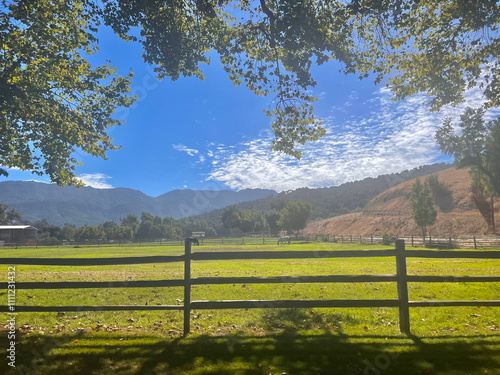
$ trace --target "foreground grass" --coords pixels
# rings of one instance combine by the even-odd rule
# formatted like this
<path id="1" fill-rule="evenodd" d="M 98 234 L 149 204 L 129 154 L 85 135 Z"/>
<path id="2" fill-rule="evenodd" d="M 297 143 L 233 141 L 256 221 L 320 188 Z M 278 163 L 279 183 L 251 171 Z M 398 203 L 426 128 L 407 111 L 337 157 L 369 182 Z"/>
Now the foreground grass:
<path id="1" fill-rule="evenodd" d="M 399 334 L 397 308 L 358 309 L 279 309 L 279 305 L 271 309 L 192 311 L 192 336 L 182 340 L 182 314 L 178 312 L 128 312 L 22 313 L 17 315 L 17 373 L 23 373 L 19 366 L 33 369 L 35 374 L 61 374 L 67 372 L 80 374 L 386 374 L 500 374 L 500 309 L 483 307 L 455 308 L 414 308 L 410 309 L 413 339 Z M 340 259 L 193 262 L 193 276 L 285 276 L 344 274 L 395 274 L 394 258 Z M 397 298 L 395 283 L 294 284 L 193 286 L 192 300 L 247 299 L 324 299 Z M 182 304 L 182 288 L 110 288 L 71 290 L 17 290 L 17 305 L 115 305 Z M 183 264 L 147 264 L 130 266 L 61 267 L 16 266 L 16 281 L 117 281 L 183 278 Z M 1 250 L 0 257 L 104 257 L 183 254 L 183 247 L 137 247 L 25 249 Z M 409 283 L 410 300 L 499 299 L 500 283 Z M 500 260 L 444 260 L 408 259 L 408 274 L 429 275 L 500 275 Z M 388 248 L 368 245 L 304 244 L 281 247 L 267 245 L 201 246 L 194 251 L 310 250 L 361 249 Z M 7 332 L 0 332 L 0 348 L 8 348 Z M 5 359 L 1 359 L 0 370 L 8 369 Z M 1 279 L 6 282 L 7 270 L 6 265 Z"/>
<path id="2" fill-rule="evenodd" d="M 67 335 L 59 337 L 31 337 L 20 344 L 17 353 L 18 368 L 10 373 L 59 374 L 219 374 L 378 374 L 444 374 L 448 375 L 465 374 L 499 374 L 500 337 L 496 335 L 473 337 L 451 337 L 446 336 L 424 337 L 414 340 L 400 336 L 385 336 L 359 335 L 355 336 L 331 335 L 284 334 L 260 336 L 230 335 L 222 337 L 196 336 L 185 339 L 171 339 L 145 335 L 109 335 L 101 333 L 84 333 L 76 335 Z"/>

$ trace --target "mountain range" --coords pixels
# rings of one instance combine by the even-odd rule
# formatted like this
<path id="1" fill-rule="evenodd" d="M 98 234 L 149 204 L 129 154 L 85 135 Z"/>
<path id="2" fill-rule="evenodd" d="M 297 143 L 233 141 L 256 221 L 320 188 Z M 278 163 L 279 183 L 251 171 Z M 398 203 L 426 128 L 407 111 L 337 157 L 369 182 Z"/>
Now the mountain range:
<path id="1" fill-rule="evenodd" d="M 156 197 L 149 196 L 137 190 L 127 188 L 97 189 L 90 187 L 77 188 L 73 187 L 60 187 L 56 185 L 29 181 L 10 181 L 0 182 L 0 203 L 6 204 L 22 214 L 22 220 L 32 222 L 46 218 L 49 223 L 60 226 L 67 223 L 79 226 L 87 224 L 96 225 L 108 221 L 117 221 L 129 214 L 141 215 L 143 211 L 162 217 L 172 217 L 176 219 L 187 217 L 206 220 L 220 235 L 229 235 L 228 230 L 222 226 L 222 215 L 224 207 L 235 204 L 241 209 L 255 209 L 265 211 L 270 210 L 273 203 L 282 200 L 300 200 L 310 202 L 312 207 L 311 221 L 356 212 L 361 212 L 372 198 L 392 187 L 414 178 L 450 168 L 450 164 L 442 163 L 428 165 L 398 173 L 388 174 L 325 188 L 304 188 L 278 193 L 272 190 L 258 189 L 248 189 L 239 191 L 225 190 L 216 191 L 204 190 L 174 190 Z"/>
<path id="2" fill-rule="evenodd" d="M 427 165 L 397 173 L 382 175 L 375 178 L 366 178 L 362 180 L 345 183 L 338 186 L 312 189 L 313 188 L 300 188 L 292 191 L 288 191 L 256 200 L 242 202 L 236 205 L 240 209 L 254 209 L 264 211 L 269 211 L 276 201 L 297 200 L 310 202 L 312 210 L 311 221 L 328 218 L 355 212 L 362 212 L 369 201 L 379 194 L 401 183 L 415 178 L 434 173 L 450 168 L 452 164 L 442 163 Z M 223 226 L 222 219 L 223 209 L 217 209 L 200 215 L 194 218 L 206 220 L 220 235 L 230 235 L 228 229 Z"/>
<path id="3" fill-rule="evenodd" d="M 22 220 L 32 222 L 46 218 L 49 223 L 60 226 L 66 223 L 78 226 L 87 224 L 96 225 L 108 221 L 117 221 L 128 214 L 133 214 L 140 216 L 142 212 L 146 212 L 163 217 L 171 216 L 176 219 L 199 214 L 245 201 L 254 200 L 277 194 L 274 190 L 248 189 L 239 191 L 223 190 L 218 191 L 202 190 L 174 190 L 156 197 L 148 196 L 140 191 L 127 188 L 97 189 L 90 187 L 77 188 L 73 187 L 60 187 L 56 185 L 29 181 L 5 181 L 0 183 L 0 203 L 6 204 L 22 214 Z"/>

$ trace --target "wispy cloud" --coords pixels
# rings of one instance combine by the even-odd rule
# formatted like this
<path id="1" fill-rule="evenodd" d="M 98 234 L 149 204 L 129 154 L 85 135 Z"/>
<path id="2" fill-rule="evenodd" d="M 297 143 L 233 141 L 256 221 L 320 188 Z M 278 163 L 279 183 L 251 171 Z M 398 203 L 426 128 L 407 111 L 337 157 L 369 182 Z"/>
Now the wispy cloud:
<path id="1" fill-rule="evenodd" d="M 79 176 L 78 176 L 83 182 L 86 186 L 88 186 L 99 189 L 110 189 L 114 187 L 108 183 L 106 181 L 112 177 L 102 173 L 94 173 L 92 174 L 83 174 Z"/>
<path id="2" fill-rule="evenodd" d="M 200 153 L 199 152 L 197 149 L 188 148 L 188 147 L 182 144 L 172 144 L 173 148 L 178 151 L 185 152 L 189 155 L 191 156 L 195 156 Z"/>
<path id="3" fill-rule="evenodd" d="M 273 135 L 269 133 L 262 137 L 244 143 L 235 148 L 224 146 L 213 147 L 208 154 L 212 168 L 208 179 L 219 181 L 234 189 L 255 188 L 266 188 L 283 191 L 304 187 L 323 187 L 399 171 L 435 162 L 442 156 L 433 136 L 445 117 L 452 117 L 457 123 L 459 115 L 467 105 L 478 107 L 483 101 L 480 90 L 471 90 L 466 94 L 467 102 L 454 108 L 447 107 L 438 112 L 430 112 L 425 103 L 430 99 L 425 95 L 416 95 L 400 102 L 393 102 L 389 88 L 382 88 L 373 93 L 373 100 L 355 104 L 369 109 L 366 115 L 352 118 L 343 121 L 327 118 L 324 123 L 328 133 L 321 140 L 307 144 L 303 149 L 303 158 L 299 161 L 283 154 L 269 151 Z M 499 114 L 490 112 L 484 117 L 488 119 Z M 357 101 L 357 95 L 350 95 L 349 100 Z"/>
<path id="4" fill-rule="evenodd" d="M 194 163 L 197 164 L 202 164 L 206 161 L 206 157 L 198 150 L 197 149 L 189 148 L 186 145 L 182 144 L 172 144 L 173 148 L 178 151 L 185 152 L 190 156 L 198 156 L 198 160 Z"/>

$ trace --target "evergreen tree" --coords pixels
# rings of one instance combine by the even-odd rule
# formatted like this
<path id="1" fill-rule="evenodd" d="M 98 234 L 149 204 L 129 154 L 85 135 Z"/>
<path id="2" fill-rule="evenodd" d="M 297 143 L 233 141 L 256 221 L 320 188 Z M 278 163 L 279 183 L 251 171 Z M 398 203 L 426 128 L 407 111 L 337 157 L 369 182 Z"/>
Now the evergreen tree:
<path id="1" fill-rule="evenodd" d="M 430 187 L 429 181 L 427 180 L 422 184 L 418 177 L 412 187 L 412 194 L 410 200 L 411 214 L 416 223 L 422 230 L 423 241 L 425 245 L 425 239 L 427 232 L 427 228 L 435 223 L 437 217 L 437 213 L 432 200 L 432 193 Z"/>

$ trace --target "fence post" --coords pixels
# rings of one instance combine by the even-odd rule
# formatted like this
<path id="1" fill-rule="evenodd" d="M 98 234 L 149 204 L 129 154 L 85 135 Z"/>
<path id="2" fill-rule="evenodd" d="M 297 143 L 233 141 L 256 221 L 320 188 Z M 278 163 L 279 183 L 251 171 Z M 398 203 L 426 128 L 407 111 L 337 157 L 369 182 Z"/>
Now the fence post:
<path id="1" fill-rule="evenodd" d="M 190 316 L 191 308 L 190 310 L 191 296 L 191 246 L 192 246 L 190 237 L 185 240 L 185 252 L 184 275 L 184 319 L 183 336 L 185 337 L 189 334 L 190 330 Z"/>
<path id="2" fill-rule="evenodd" d="M 400 331 L 403 333 L 410 334 L 410 321 L 409 312 L 408 295 L 407 276 L 406 261 L 405 248 L 405 244 L 404 240 L 396 240 L 396 259 L 397 281 L 397 286 L 399 305 L 399 317 Z"/>
<path id="3" fill-rule="evenodd" d="M 352 235 L 350 235 L 350 243 L 352 243 L 353 242 Z"/>
<path id="4" fill-rule="evenodd" d="M 415 237 L 411 236 L 411 246 L 414 247 L 414 238 Z"/>
<path id="5" fill-rule="evenodd" d="M 477 249 L 477 245 L 476 238 L 475 235 L 473 238 L 474 242 L 474 249 Z"/>
<path id="6" fill-rule="evenodd" d="M 370 242 L 372 246 L 373 244 L 373 234 L 371 234 L 370 237 Z"/>

